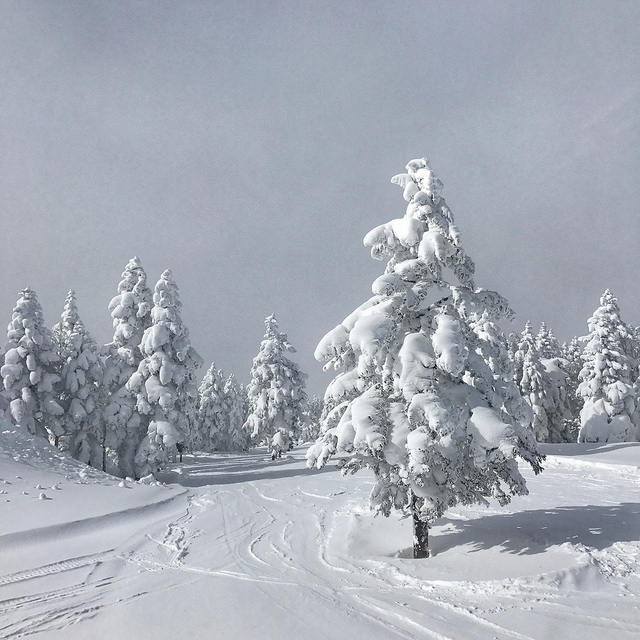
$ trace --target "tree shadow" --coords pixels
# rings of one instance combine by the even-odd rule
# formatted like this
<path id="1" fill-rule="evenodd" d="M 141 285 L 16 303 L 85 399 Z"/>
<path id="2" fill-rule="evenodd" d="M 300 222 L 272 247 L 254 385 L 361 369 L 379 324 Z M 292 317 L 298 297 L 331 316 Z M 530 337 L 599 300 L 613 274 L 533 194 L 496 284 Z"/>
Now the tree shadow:
<path id="1" fill-rule="evenodd" d="M 547 548 L 565 543 L 580 544 L 600 550 L 608 547 L 617 542 L 638 541 L 640 533 L 640 503 L 623 503 L 609 506 L 595 505 L 559 507 L 526 511 L 510 514 L 498 514 L 465 521 L 443 517 L 437 523 L 455 527 L 455 531 L 434 536 L 432 548 L 437 554 L 462 545 L 471 547 L 472 552 L 499 547 L 505 552 L 519 555 L 543 553 Z"/>
<path id="2" fill-rule="evenodd" d="M 174 469 L 167 469 L 157 474 L 157 478 L 163 482 L 189 487 L 195 487 L 236 484 L 254 481 L 271 480 L 294 477 L 303 475 L 307 476 L 330 472 L 336 472 L 336 465 L 327 465 L 321 469 L 309 469 L 300 465 L 300 461 L 288 456 L 278 460 L 272 461 L 259 454 L 253 455 L 249 454 L 245 457 L 236 455 L 225 458 L 217 455 L 213 458 L 205 456 L 195 456 L 192 464 L 179 465 L 180 472 Z M 292 468 L 292 463 L 297 464 Z"/>
<path id="3" fill-rule="evenodd" d="M 568 457 L 606 453 L 638 446 L 638 442 L 606 443 L 577 443 L 561 443 L 557 444 L 539 443 L 537 448 L 543 453 L 550 455 L 559 455 Z"/>

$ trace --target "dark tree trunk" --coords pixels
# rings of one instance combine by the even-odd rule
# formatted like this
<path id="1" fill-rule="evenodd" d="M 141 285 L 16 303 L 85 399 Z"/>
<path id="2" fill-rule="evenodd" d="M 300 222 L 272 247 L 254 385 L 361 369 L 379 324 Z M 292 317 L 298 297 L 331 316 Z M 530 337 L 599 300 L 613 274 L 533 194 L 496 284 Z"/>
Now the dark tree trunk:
<path id="1" fill-rule="evenodd" d="M 106 450 L 106 435 L 107 431 L 105 422 L 103 426 L 102 437 L 102 472 L 106 472 L 107 453 Z"/>
<path id="2" fill-rule="evenodd" d="M 426 558 L 430 556 L 428 545 L 428 522 L 420 519 L 419 514 L 419 509 L 418 498 L 414 495 L 411 496 L 411 506 L 413 521 L 413 559 Z"/>

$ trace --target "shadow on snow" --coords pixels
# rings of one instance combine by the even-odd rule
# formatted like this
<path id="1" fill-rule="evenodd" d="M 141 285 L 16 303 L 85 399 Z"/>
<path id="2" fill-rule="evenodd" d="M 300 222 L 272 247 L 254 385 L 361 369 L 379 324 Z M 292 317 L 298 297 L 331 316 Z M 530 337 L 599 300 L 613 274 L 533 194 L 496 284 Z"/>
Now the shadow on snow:
<path id="1" fill-rule="evenodd" d="M 616 505 L 597 505 L 560 507 L 526 511 L 510 514 L 498 514 L 462 522 L 444 517 L 437 521 L 439 525 L 445 524 L 457 528 L 455 532 L 439 534 L 433 538 L 433 550 L 438 553 L 466 544 L 473 552 L 500 546 L 505 552 L 519 555 L 542 553 L 549 547 L 566 543 L 579 544 L 600 550 L 608 547 L 617 542 L 629 542 L 637 540 L 640 529 L 640 505 L 636 503 L 623 503 Z"/>
<path id="2" fill-rule="evenodd" d="M 183 463 L 178 463 L 157 474 L 157 478 L 166 483 L 173 483 L 188 487 L 195 487 L 236 484 L 264 480 L 271 480 L 294 477 L 303 475 L 308 476 L 328 472 L 336 472 L 336 465 L 327 465 L 322 469 L 307 469 L 301 461 L 288 454 L 275 461 L 270 459 L 268 451 L 264 449 L 245 453 L 232 453 L 196 454 L 185 456 Z"/>
<path id="3" fill-rule="evenodd" d="M 561 443 L 557 444 L 543 443 L 538 443 L 538 449 L 543 453 L 550 455 L 558 455 L 568 457 L 607 453 L 625 449 L 635 448 L 638 444 L 637 442 L 609 443 Z"/>

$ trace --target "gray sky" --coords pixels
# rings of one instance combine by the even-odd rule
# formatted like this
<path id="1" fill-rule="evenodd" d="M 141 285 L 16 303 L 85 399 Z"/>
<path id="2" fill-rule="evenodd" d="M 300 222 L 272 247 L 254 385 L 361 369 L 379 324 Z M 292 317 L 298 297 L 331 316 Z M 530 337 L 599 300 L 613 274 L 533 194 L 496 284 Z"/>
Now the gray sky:
<path id="1" fill-rule="evenodd" d="M 308 391 L 322 394 L 331 377 L 311 357 L 317 341 L 370 295 L 370 286 L 385 264 L 371 259 L 361 240 L 370 229 L 405 213 L 401 189 L 389 182 L 413 158 L 427 156 L 442 181 L 468 254 L 477 262 L 477 284 L 505 294 L 518 316 L 511 330 L 544 320 L 561 340 L 586 333 L 586 322 L 607 286 L 618 296 L 625 321 L 640 325 L 640 3 L 635 1 L 351 1 L 295 2 L 230 0 L 217 2 L 0 0 L 0 323 L 8 323 L 20 289 L 30 285 L 39 295 L 49 327 L 58 321 L 68 288 L 76 289 L 81 317 L 100 343 L 111 341 L 112 329 L 107 309 L 128 259 L 138 254 L 153 286 L 165 268 L 174 270 L 193 344 L 203 357 L 245 382 L 264 331 L 263 319 L 273 311 L 298 352 L 295 358 L 310 376 Z"/>

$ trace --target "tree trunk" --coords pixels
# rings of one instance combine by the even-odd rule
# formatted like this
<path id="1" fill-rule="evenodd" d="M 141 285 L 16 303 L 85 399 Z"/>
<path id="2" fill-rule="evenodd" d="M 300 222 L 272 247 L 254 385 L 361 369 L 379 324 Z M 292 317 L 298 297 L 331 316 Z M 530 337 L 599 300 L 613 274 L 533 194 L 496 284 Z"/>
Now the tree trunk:
<path id="1" fill-rule="evenodd" d="M 420 519 L 419 514 L 418 498 L 412 493 L 411 502 L 411 507 L 413 519 L 413 559 L 426 558 L 430 556 L 428 545 L 428 522 Z"/>
<path id="2" fill-rule="evenodd" d="M 106 434 L 107 432 L 106 423 L 103 423 L 102 436 L 102 472 L 106 472 L 107 453 L 106 450 Z"/>

